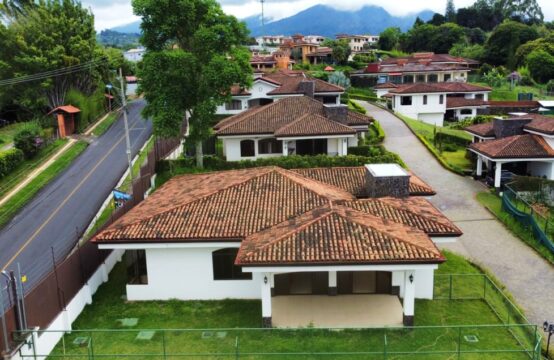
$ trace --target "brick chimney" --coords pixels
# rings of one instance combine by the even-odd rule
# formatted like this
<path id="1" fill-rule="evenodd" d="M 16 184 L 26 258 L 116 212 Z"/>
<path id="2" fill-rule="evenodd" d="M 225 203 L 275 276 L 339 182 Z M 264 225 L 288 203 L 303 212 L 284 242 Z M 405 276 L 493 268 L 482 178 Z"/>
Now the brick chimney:
<path id="1" fill-rule="evenodd" d="M 305 95 L 311 98 L 314 98 L 315 92 L 315 82 L 314 80 L 304 79 L 299 83 L 298 87 L 299 91 L 301 91 Z"/>
<path id="2" fill-rule="evenodd" d="M 341 105 L 324 105 L 324 109 L 326 117 L 329 119 L 345 125 L 347 125 L 348 121 L 348 109 L 347 105 L 339 104 Z"/>
<path id="3" fill-rule="evenodd" d="M 495 135 L 496 139 L 498 139 L 515 135 L 519 135 L 524 134 L 523 127 L 527 124 L 532 121 L 532 118 L 524 117 L 519 117 L 504 119 L 499 117 L 493 119 L 493 128 Z"/>
<path id="4" fill-rule="evenodd" d="M 370 164 L 365 165 L 366 171 L 366 187 L 368 195 L 372 198 L 387 197 L 392 197 L 403 198 L 409 196 L 409 184 L 410 174 L 398 164 Z"/>

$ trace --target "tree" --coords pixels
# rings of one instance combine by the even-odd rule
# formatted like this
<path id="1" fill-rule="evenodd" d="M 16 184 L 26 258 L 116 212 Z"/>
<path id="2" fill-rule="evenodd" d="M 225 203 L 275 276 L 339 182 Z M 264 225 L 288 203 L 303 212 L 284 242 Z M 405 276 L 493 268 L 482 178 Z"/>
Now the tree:
<path id="1" fill-rule="evenodd" d="M 413 27 L 417 27 L 422 25 L 426 23 L 418 16 L 415 21 Z"/>
<path id="2" fill-rule="evenodd" d="M 527 65 L 531 74 L 532 78 L 536 81 L 542 83 L 547 83 L 549 80 L 554 79 L 554 56 L 542 49 L 538 49 L 532 51 L 526 58 Z"/>
<path id="3" fill-rule="evenodd" d="M 390 51 L 398 48 L 401 32 L 400 28 L 394 27 L 389 27 L 384 30 L 380 35 L 378 42 L 378 48 L 385 51 Z"/>
<path id="4" fill-rule="evenodd" d="M 454 56 L 466 58 L 470 59 L 479 60 L 479 61 L 483 58 L 485 50 L 483 46 L 478 44 L 469 45 L 465 43 L 457 43 L 450 49 L 449 54 Z"/>
<path id="5" fill-rule="evenodd" d="M 497 4 L 497 0 L 477 0 L 471 7 L 457 9 L 456 22 L 461 26 L 469 28 L 479 28 L 485 31 L 490 31 L 503 21 L 504 17 L 500 8 Z"/>
<path id="6" fill-rule="evenodd" d="M 498 68 L 493 68 L 492 70 L 488 72 L 483 75 L 483 78 L 486 83 L 492 87 L 500 87 L 505 81 L 505 77 L 502 73 Z"/>
<path id="7" fill-rule="evenodd" d="M 432 38 L 431 43 L 431 49 L 436 53 L 444 54 L 449 52 L 453 45 L 465 41 L 465 33 L 464 29 L 456 24 L 452 23 L 445 23 L 437 28 Z"/>
<path id="8" fill-rule="evenodd" d="M 532 27 L 518 22 L 507 20 L 495 28 L 491 34 L 485 45 L 485 61 L 494 65 L 506 65 L 510 70 L 514 70 L 516 67 L 515 53 L 519 46 L 537 38 L 538 38 L 537 30 Z"/>
<path id="9" fill-rule="evenodd" d="M 152 118 L 156 135 L 163 137 L 179 137 L 182 121 L 189 115 L 190 132 L 188 138 L 196 144 L 196 160 L 199 167 L 203 166 L 202 155 L 202 143 L 211 133 L 216 106 L 231 99 L 230 88 L 234 85 L 241 87 L 250 87 L 252 79 L 252 71 L 249 61 L 250 56 L 248 50 L 241 45 L 248 41 L 248 33 L 244 24 L 232 16 L 226 15 L 215 0 L 133 0 L 134 13 L 142 17 L 142 42 L 147 48 L 142 67 L 138 73 L 141 78 L 140 88 L 144 93 L 147 104 L 143 111 L 144 115 Z"/>
<path id="10" fill-rule="evenodd" d="M 446 18 L 444 15 L 437 13 L 435 13 L 431 19 L 426 23 L 432 25 L 439 26 L 445 23 L 446 22 Z"/>
<path id="11" fill-rule="evenodd" d="M 545 37 L 530 41 L 520 46 L 517 50 L 515 55 L 515 59 L 517 66 L 521 66 L 525 64 L 528 55 L 535 50 L 543 50 L 554 56 L 554 32 Z"/>
<path id="12" fill-rule="evenodd" d="M 326 39 L 322 45 L 332 48 L 332 56 L 335 62 L 342 65 L 346 64 L 351 53 L 351 50 L 347 39 L 332 40 Z"/>
<path id="13" fill-rule="evenodd" d="M 465 28 L 465 33 L 468 40 L 471 44 L 477 44 L 481 45 L 485 43 L 486 39 L 486 34 L 482 29 L 478 28 L 470 28 L 472 29 Z"/>
<path id="14" fill-rule="evenodd" d="M 537 0 L 497 0 L 497 5 L 501 10 L 504 18 L 508 18 L 514 20 L 527 24 L 539 24 L 543 22 L 544 18 L 540 5 L 537 2 Z"/>
<path id="15" fill-rule="evenodd" d="M 453 0 L 447 0 L 447 3 L 445 13 L 445 18 L 447 22 L 456 22 L 456 11 Z"/>
<path id="16" fill-rule="evenodd" d="M 329 75 L 328 81 L 329 83 L 337 85 L 347 90 L 350 86 L 350 79 L 344 74 L 345 73 L 340 71 L 336 71 Z"/>
<path id="17" fill-rule="evenodd" d="M 427 24 L 422 24 L 424 25 L 415 26 L 407 32 L 401 40 L 401 46 L 402 50 L 406 52 L 429 51 L 433 51 L 433 40 L 437 31 L 437 27 L 433 25 Z"/>

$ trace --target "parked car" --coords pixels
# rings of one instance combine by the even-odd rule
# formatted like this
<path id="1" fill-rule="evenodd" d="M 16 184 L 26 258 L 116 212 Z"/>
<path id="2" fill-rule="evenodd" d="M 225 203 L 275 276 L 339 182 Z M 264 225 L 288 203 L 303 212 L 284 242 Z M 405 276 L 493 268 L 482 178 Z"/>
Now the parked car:
<path id="1" fill-rule="evenodd" d="M 517 175 L 507 170 L 502 170 L 501 172 L 500 185 L 501 189 L 506 183 L 512 182 L 513 177 Z M 494 171 L 492 176 L 488 175 L 485 180 L 486 180 L 486 184 L 489 186 L 494 187 Z"/>

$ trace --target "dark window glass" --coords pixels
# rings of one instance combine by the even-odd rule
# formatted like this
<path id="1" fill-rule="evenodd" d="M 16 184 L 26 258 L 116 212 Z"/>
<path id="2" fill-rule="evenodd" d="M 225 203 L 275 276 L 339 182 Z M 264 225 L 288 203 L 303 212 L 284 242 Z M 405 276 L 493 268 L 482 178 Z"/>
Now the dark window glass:
<path id="1" fill-rule="evenodd" d="M 148 284 L 148 280 L 146 258 L 145 250 L 127 250 L 125 253 L 125 261 L 127 268 L 128 284 Z"/>
<path id="2" fill-rule="evenodd" d="M 416 78 L 416 82 L 423 82 L 427 81 L 425 79 L 425 75 L 417 75 Z"/>
<path id="3" fill-rule="evenodd" d="M 239 100 L 233 100 L 225 104 L 225 109 L 228 110 L 241 110 L 242 108 L 242 102 Z"/>
<path id="4" fill-rule="evenodd" d="M 258 142 L 258 150 L 259 154 L 278 154 L 282 153 L 282 141 L 272 138 L 268 138 L 270 139 L 263 139 Z"/>
<path id="5" fill-rule="evenodd" d="M 428 96 L 426 95 L 424 95 L 423 98 L 423 105 L 427 105 L 428 100 Z"/>
<path id="6" fill-rule="evenodd" d="M 432 74 L 428 75 L 428 82 L 430 83 L 434 83 L 438 81 L 438 75 L 436 74 Z"/>
<path id="7" fill-rule="evenodd" d="M 212 252 L 213 276 L 215 280 L 252 280 L 252 273 L 242 272 L 241 267 L 235 265 L 234 263 L 238 252 L 238 248 L 226 248 L 218 250 Z"/>
<path id="8" fill-rule="evenodd" d="M 444 103 L 444 95 L 440 95 L 439 98 L 439 103 L 442 104 Z"/>
<path id="9" fill-rule="evenodd" d="M 465 115 L 471 115 L 472 113 L 472 109 L 462 109 L 460 112 L 460 114 Z"/>
<path id="10" fill-rule="evenodd" d="M 451 78 L 451 74 L 445 74 L 444 76 L 444 80 L 445 82 L 450 80 Z"/>
<path id="11" fill-rule="evenodd" d="M 412 97 L 410 96 L 401 96 L 401 105 L 406 106 L 412 105 Z"/>
<path id="12" fill-rule="evenodd" d="M 241 153 L 241 157 L 251 157 L 255 156 L 255 144 L 254 140 L 242 140 L 240 143 Z"/>
<path id="13" fill-rule="evenodd" d="M 397 84 L 401 84 L 402 82 L 402 76 L 398 75 L 392 75 L 394 76 L 389 76 L 389 81 L 392 83 Z"/>
<path id="14" fill-rule="evenodd" d="M 413 83 L 414 81 L 414 76 L 412 75 L 405 75 L 403 78 L 403 82 L 406 83 Z"/>

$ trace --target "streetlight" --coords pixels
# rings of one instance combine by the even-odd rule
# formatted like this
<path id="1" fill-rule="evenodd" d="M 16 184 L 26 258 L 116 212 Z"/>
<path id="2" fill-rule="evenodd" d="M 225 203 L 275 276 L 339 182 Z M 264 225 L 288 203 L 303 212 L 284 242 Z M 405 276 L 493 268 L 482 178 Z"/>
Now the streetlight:
<path id="1" fill-rule="evenodd" d="M 553 324 L 546 321 L 543 324 L 543 328 L 544 332 L 548 333 L 548 337 L 547 344 L 546 353 L 548 357 L 550 342 L 551 338 L 554 333 L 554 324 Z"/>

